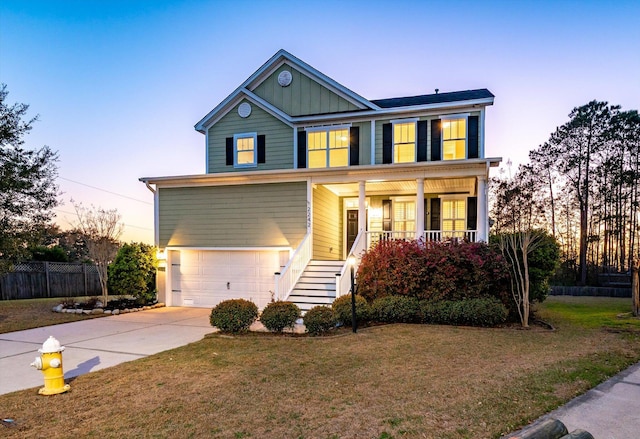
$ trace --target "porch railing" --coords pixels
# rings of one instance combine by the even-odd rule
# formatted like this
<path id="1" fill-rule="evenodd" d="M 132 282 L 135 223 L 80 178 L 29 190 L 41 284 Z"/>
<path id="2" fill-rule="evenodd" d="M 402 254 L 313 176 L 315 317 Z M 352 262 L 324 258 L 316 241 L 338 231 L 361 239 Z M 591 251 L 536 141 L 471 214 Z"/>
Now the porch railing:
<path id="1" fill-rule="evenodd" d="M 422 239 L 426 242 L 442 241 L 447 239 L 462 240 L 467 240 L 475 243 L 477 235 L 477 230 L 451 231 L 427 230 L 422 233 Z M 367 231 L 367 243 L 366 248 L 376 245 L 379 241 L 402 240 L 412 240 L 416 238 L 416 231 Z"/>
<path id="2" fill-rule="evenodd" d="M 367 239 L 366 232 L 360 231 L 355 239 L 353 244 L 347 256 L 347 258 L 339 274 L 336 275 L 336 298 L 349 293 L 351 288 L 350 266 L 349 261 L 352 255 L 355 257 L 354 271 L 357 271 L 362 254 L 367 248 Z"/>
<path id="3" fill-rule="evenodd" d="M 274 295 L 276 300 L 283 301 L 287 299 L 311 259 L 311 244 L 310 233 L 307 233 L 298 247 L 284 268 L 279 272 L 275 273 L 275 291 Z"/>

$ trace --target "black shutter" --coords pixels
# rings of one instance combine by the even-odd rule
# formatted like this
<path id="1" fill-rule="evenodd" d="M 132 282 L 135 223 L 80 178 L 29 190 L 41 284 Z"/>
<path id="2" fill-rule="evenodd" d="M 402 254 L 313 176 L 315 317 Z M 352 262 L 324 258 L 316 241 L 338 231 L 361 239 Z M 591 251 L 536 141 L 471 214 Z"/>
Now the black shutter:
<path id="1" fill-rule="evenodd" d="M 349 166 L 355 166 L 359 165 L 359 127 L 350 127 L 349 162 Z"/>
<path id="2" fill-rule="evenodd" d="M 441 206 L 439 198 L 431 198 L 431 210 L 430 208 L 431 215 L 431 219 L 430 230 L 440 230 L 440 220 Z"/>
<path id="3" fill-rule="evenodd" d="M 476 230 L 477 226 L 477 197 L 467 197 L 467 230 Z"/>
<path id="4" fill-rule="evenodd" d="M 391 122 L 383 125 L 383 164 L 392 163 L 393 153 L 393 145 L 392 126 Z"/>
<path id="5" fill-rule="evenodd" d="M 257 155 L 258 153 L 257 159 L 257 163 L 266 163 L 266 139 L 265 135 L 258 135 L 257 138 L 258 148 Z"/>
<path id="6" fill-rule="evenodd" d="M 226 165 L 229 166 L 233 166 L 234 164 L 234 141 L 233 137 L 230 137 L 226 138 Z"/>
<path id="7" fill-rule="evenodd" d="M 479 120 L 478 116 L 468 116 L 468 158 L 479 158 Z"/>
<path id="8" fill-rule="evenodd" d="M 438 119 L 433 119 L 431 122 L 431 161 L 437 161 L 441 160 L 441 121 Z"/>
<path id="9" fill-rule="evenodd" d="M 306 131 L 298 131 L 298 142 L 297 147 L 298 153 L 297 162 L 298 160 L 297 167 L 300 168 L 306 168 L 306 154 L 307 150 L 306 145 Z"/>
<path id="10" fill-rule="evenodd" d="M 417 161 L 420 162 L 427 161 L 427 154 L 428 122 L 426 121 L 418 121 L 417 126 Z"/>

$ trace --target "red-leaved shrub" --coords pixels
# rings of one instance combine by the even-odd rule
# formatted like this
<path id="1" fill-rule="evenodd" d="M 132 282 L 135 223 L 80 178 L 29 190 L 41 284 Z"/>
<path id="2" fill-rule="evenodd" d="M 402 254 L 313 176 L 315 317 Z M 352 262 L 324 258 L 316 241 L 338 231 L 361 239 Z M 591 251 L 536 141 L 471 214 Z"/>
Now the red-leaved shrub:
<path id="1" fill-rule="evenodd" d="M 358 293 L 369 301 L 389 295 L 404 295 L 430 301 L 447 300 L 458 300 L 483 297 L 496 297 L 509 308 L 511 300 L 508 287 L 508 269 L 501 255 L 490 248 L 487 244 L 462 241 L 424 242 L 420 240 L 392 240 L 380 242 L 364 254 L 358 272 Z"/>

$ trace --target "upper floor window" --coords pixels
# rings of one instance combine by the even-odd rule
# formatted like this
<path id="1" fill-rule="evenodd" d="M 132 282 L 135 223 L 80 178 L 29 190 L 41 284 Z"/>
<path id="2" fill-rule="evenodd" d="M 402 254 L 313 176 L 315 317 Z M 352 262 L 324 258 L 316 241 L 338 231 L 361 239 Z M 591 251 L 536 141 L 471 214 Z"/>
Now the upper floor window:
<path id="1" fill-rule="evenodd" d="M 416 122 L 414 121 L 404 122 L 400 121 L 393 123 L 393 163 L 407 163 L 416 161 Z"/>
<path id="2" fill-rule="evenodd" d="M 308 168 L 319 168 L 349 166 L 349 128 L 341 128 L 339 129 L 327 129 L 307 131 Z"/>
<path id="3" fill-rule="evenodd" d="M 234 135 L 233 142 L 234 140 L 234 167 L 253 167 L 257 166 L 257 154 L 256 150 L 257 146 L 257 133 L 245 133 Z"/>
<path id="4" fill-rule="evenodd" d="M 467 118 L 457 118 L 453 119 L 442 119 L 442 160 L 449 160 L 466 159 L 467 124 Z"/>

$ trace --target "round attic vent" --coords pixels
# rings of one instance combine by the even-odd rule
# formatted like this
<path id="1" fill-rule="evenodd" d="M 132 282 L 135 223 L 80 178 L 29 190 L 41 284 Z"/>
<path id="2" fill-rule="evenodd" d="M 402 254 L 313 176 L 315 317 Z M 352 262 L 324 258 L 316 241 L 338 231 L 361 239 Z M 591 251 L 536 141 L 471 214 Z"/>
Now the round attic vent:
<path id="1" fill-rule="evenodd" d="M 278 82 L 282 87 L 286 87 L 291 84 L 292 80 L 292 73 L 287 70 L 283 70 L 278 76 Z"/>
<path id="2" fill-rule="evenodd" d="M 250 104 L 246 102 L 244 102 L 239 105 L 238 109 L 238 113 L 240 117 L 245 118 L 249 116 L 251 114 L 252 108 Z"/>

